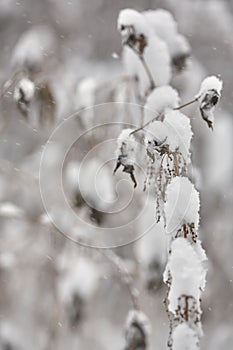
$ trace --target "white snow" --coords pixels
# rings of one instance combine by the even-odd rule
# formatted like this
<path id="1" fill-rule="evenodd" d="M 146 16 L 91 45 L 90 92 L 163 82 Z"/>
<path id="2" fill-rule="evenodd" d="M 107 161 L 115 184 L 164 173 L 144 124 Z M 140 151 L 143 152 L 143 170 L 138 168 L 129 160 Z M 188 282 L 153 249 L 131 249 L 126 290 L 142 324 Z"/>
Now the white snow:
<path id="1" fill-rule="evenodd" d="M 124 158 L 122 159 L 125 165 L 132 165 L 135 163 L 136 157 L 137 144 L 134 135 L 130 135 L 133 130 L 134 129 L 124 129 L 119 136 L 117 140 L 117 146 L 116 155 L 117 159 L 121 154 Z"/>
<path id="2" fill-rule="evenodd" d="M 168 47 L 170 53 L 172 57 L 173 57 L 179 54 L 190 54 L 190 46 L 186 38 L 182 35 L 178 33 L 177 23 L 173 17 L 171 13 L 163 9 L 158 9 L 156 10 L 148 10 L 143 13 L 148 23 L 153 29 L 154 33 L 161 39 L 164 40 Z"/>
<path id="3" fill-rule="evenodd" d="M 183 295 L 188 296 L 194 297 L 196 301 L 199 309 L 199 304 L 201 289 L 203 286 L 203 281 L 205 278 L 206 271 L 202 265 L 202 261 L 192 245 L 188 241 L 187 239 L 181 237 L 174 240 L 171 245 L 171 253 L 169 257 L 168 266 L 171 275 L 172 281 L 168 297 L 169 301 L 169 310 L 175 314 L 178 306 L 178 302 L 179 297 Z"/>
<path id="4" fill-rule="evenodd" d="M 173 49 L 172 47 L 171 53 L 173 57 L 180 55 L 189 55 L 191 50 L 189 43 L 185 36 L 181 35 L 183 34 L 178 34 L 175 39 Z"/>
<path id="5" fill-rule="evenodd" d="M 99 271 L 96 265 L 90 260 L 84 257 L 79 257 L 74 264 L 74 260 L 73 262 L 61 277 L 58 283 L 58 288 L 59 294 L 62 300 L 66 302 L 70 301 L 73 295 L 77 293 L 79 296 L 85 300 L 92 297 L 97 288 L 99 279 L 100 278 Z"/>
<path id="6" fill-rule="evenodd" d="M 95 79 L 91 77 L 86 77 L 78 84 L 75 98 L 75 102 L 76 108 L 91 107 L 94 105 L 95 97 L 95 90 L 97 86 L 97 83 Z"/>
<path id="7" fill-rule="evenodd" d="M 70 162 L 67 166 L 65 177 L 68 187 L 69 193 L 74 195 L 76 191 L 79 191 L 83 198 L 86 203 L 90 205 L 95 207 L 97 210 L 104 211 L 110 206 L 115 197 L 114 184 L 112 174 L 110 169 L 107 164 L 104 165 L 103 161 L 99 158 L 94 158 L 86 160 L 84 159 L 82 163 Z"/>
<path id="8" fill-rule="evenodd" d="M 170 56 L 166 44 L 157 37 L 151 34 L 148 39 L 148 46 L 146 46 L 143 55 L 146 63 L 152 75 L 156 87 L 166 85 L 170 82 L 171 77 Z M 123 55 L 123 62 L 125 69 L 126 73 L 133 76 L 137 76 L 139 80 L 139 90 L 142 96 L 144 96 L 150 86 L 150 82 L 142 63 L 137 55 L 133 50 L 128 47 L 124 47 L 122 57 Z"/>
<path id="9" fill-rule="evenodd" d="M 174 152 L 178 150 L 182 155 L 186 162 L 186 163 L 190 163 L 190 146 L 192 135 L 193 134 L 191 128 L 190 120 L 185 115 L 178 111 L 170 111 L 165 114 L 164 122 L 159 121 L 155 121 L 151 123 L 146 128 L 146 135 L 145 139 L 146 145 L 150 141 L 157 140 L 162 141 L 169 146 L 169 151 Z"/>
<path id="10" fill-rule="evenodd" d="M 166 196 L 166 202 L 164 208 L 166 220 L 166 230 L 169 235 L 175 235 L 179 228 L 181 228 L 183 224 L 190 224 L 194 223 L 196 229 L 198 228 L 199 222 L 199 206 L 200 208 L 199 194 L 196 190 L 193 185 L 188 178 L 184 177 L 175 177 L 167 187 Z"/>
<path id="11" fill-rule="evenodd" d="M 156 86 L 160 86 L 168 84 L 171 78 L 170 55 L 166 43 L 159 38 L 153 31 L 152 27 L 147 24 L 146 18 L 143 14 L 131 9 L 125 9 L 120 12 L 118 19 L 118 29 L 121 33 L 123 41 L 133 34 L 140 40 L 140 35 L 145 36 L 147 46 L 144 48 L 143 57 L 150 71 Z M 151 85 L 147 74 L 138 56 L 131 48 L 124 46 L 123 49 L 123 61 L 125 68 L 127 74 L 139 77 L 139 91 L 143 97 Z"/>
<path id="12" fill-rule="evenodd" d="M 147 24 L 145 19 L 143 15 L 137 11 L 136 10 L 127 8 L 120 11 L 118 18 L 118 24 L 117 22 L 118 31 L 120 31 L 122 36 L 124 37 L 124 35 L 128 35 L 129 33 L 130 28 L 132 28 L 137 36 L 141 34 L 148 36 L 149 32 L 150 32 L 150 28 Z M 123 25 L 123 30 L 122 28 Z"/>
<path id="13" fill-rule="evenodd" d="M 19 39 L 14 49 L 12 57 L 12 64 L 14 65 L 21 66 L 26 65 L 26 66 L 35 68 L 40 66 L 44 60 L 46 56 L 53 52 L 54 46 L 54 35 L 49 27 L 42 25 L 40 26 L 36 26 L 23 33 Z"/>
<path id="14" fill-rule="evenodd" d="M 222 87 L 222 81 L 218 78 L 214 76 L 210 76 L 212 77 L 208 77 L 202 82 L 201 87 L 196 97 L 199 101 L 199 106 L 202 117 L 207 123 L 209 127 L 213 129 L 214 116 L 213 112 L 214 114 L 215 107 L 221 95 Z"/>
<path id="15" fill-rule="evenodd" d="M 198 339 L 196 334 L 194 330 L 189 327 L 186 323 L 181 323 L 183 324 L 180 324 L 174 329 L 173 334 L 173 350 L 199 350 Z"/>
<path id="16" fill-rule="evenodd" d="M 189 160 L 189 155 L 190 145 L 193 133 L 192 133 L 190 120 L 185 115 L 178 111 L 170 111 L 165 114 L 164 123 L 167 127 L 168 133 L 168 140 L 169 146 L 172 151 L 174 151 L 177 149 L 181 152 L 187 163 Z"/>
<path id="17" fill-rule="evenodd" d="M 200 98 L 203 99 L 204 95 L 210 90 L 215 90 L 221 97 L 221 93 L 223 85 L 223 84 L 222 80 L 215 76 L 209 76 L 202 81 L 200 89 L 196 96 L 196 98 Z"/>
<path id="18" fill-rule="evenodd" d="M 30 79 L 26 78 L 22 78 L 17 84 L 14 90 L 14 97 L 15 101 L 19 101 L 22 98 L 22 96 L 24 101 L 29 102 L 31 101 L 35 93 L 35 85 Z"/>
<path id="19" fill-rule="evenodd" d="M 145 123 L 149 121 L 154 117 L 161 114 L 170 109 L 172 109 L 178 107 L 180 100 L 179 96 L 177 91 L 170 86 L 161 86 L 152 91 L 148 97 L 146 103 L 144 107 L 144 121 Z"/>
<path id="20" fill-rule="evenodd" d="M 150 335 L 151 329 L 150 323 L 147 317 L 143 312 L 138 310 L 133 309 L 128 312 L 126 323 L 126 329 L 128 329 L 130 328 L 132 324 L 136 323 L 139 324 L 144 331 L 145 335 L 148 336 Z"/>

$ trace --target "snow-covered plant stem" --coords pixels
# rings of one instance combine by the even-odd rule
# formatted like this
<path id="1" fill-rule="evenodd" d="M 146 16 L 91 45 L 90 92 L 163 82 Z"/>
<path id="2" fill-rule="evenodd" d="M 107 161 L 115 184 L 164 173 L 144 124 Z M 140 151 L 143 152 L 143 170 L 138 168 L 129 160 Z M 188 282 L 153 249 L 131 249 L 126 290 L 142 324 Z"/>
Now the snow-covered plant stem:
<path id="1" fill-rule="evenodd" d="M 169 286 L 165 304 L 169 319 L 170 327 L 168 346 L 174 350 L 199 350 L 199 340 L 202 334 L 201 319 L 201 293 L 205 286 L 206 269 L 204 265 L 207 259 L 198 237 L 199 217 L 199 194 L 188 177 L 188 165 L 191 169 L 190 143 L 193 134 L 191 128 L 190 119 L 179 110 L 195 103 L 199 103 L 200 114 L 209 127 L 213 129 L 213 111 L 221 95 L 222 81 L 214 76 L 206 78 L 202 83 L 199 92 L 188 103 L 180 104 L 178 93 L 170 85 L 170 74 L 166 75 L 168 61 L 161 59 L 158 48 L 163 52 L 164 58 L 180 36 L 175 30 L 169 33 L 159 26 L 157 24 L 162 23 L 164 14 L 154 11 L 139 13 L 131 9 L 121 10 L 118 20 L 118 29 L 121 33 L 124 46 L 124 54 L 129 63 L 129 54 L 127 50 L 127 46 L 137 55 L 145 70 L 147 77 L 140 72 L 140 65 L 135 61 L 135 69 L 130 70 L 137 76 L 144 98 L 140 99 L 145 102 L 143 109 L 143 116 L 144 124 L 133 130 L 129 129 L 123 130 L 118 139 L 117 163 L 115 171 L 122 165 L 124 171 L 130 173 L 135 187 L 134 166 L 137 157 L 135 143 L 137 134 L 140 130 L 146 134 L 144 140 L 148 159 L 147 168 L 147 176 L 144 188 L 153 179 L 156 195 L 156 215 L 157 223 L 163 221 L 168 238 L 168 260 L 164 275 L 164 282 Z M 159 85 L 157 79 L 159 72 L 154 69 L 158 61 L 163 75 Z M 162 49 L 162 43 L 157 41 L 157 35 L 165 41 L 166 47 Z M 134 346 L 128 349 L 145 349 L 146 346 L 139 347 Z M 148 110 L 153 111 L 152 117 Z M 186 40 L 182 36 L 182 42 Z"/>
<path id="2" fill-rule="evenodd" d="M 202 334 L 201 323 L 201 306 L 200 308 L 201 293 L 205 286 L 205 281 L 206 269 L 204 265 L 206 258 L 205 253 L 198 238 L 197 231 L 199 223 L 199 194 L 187 177 L 178 177 L 173 178 L 167 188 L 165 205 L 166 229 L 170 239 L 170 244 L 168 261 L 164 276 L 164 280 L 168 287 L 168 293 L 166 301 L 167 309 L 170 319 L 170 333 L 169 346 L 174 349 L 199 349 L 198 341 Z M 188 341 L 188 347 L 184 341 L 190 332 L 194 335 Z M 177 332 L 179 332 L 179 339 L 177 339 Z"/>

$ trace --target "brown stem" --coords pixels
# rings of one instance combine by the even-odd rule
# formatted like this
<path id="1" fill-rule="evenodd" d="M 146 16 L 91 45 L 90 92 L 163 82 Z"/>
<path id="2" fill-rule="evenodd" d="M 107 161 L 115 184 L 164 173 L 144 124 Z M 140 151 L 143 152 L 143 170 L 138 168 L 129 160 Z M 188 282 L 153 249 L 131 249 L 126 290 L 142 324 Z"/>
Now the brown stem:
<path id="1" fill-rule="evenodd" d="M 187 238 L 187 228 L 185 223 L 183 227 L 184 233 L 184 238 Z"/>
<path id="2" fill-rule="evenodd" d="M 150 82 L 150 90 L 152 91 L 156 86 L 151 72 L 149 68 L 149 67 L 146 62 L 143 55 L 139 55 L 139 58 L 145 70 L 147 75 Z M 148 92 L 147 93 L 148 95 Z"/>
<path id="3" fill-rule="evenodd" d="M 189 320 L 188 305 L 188 296 L 185 296 L 185 309 L 184 313 L 185 321 L 188 322 Z"/>
<path id="4" fill-rule="evenodd" d="M 152 122 L 156 120 L 156 118 L 157 120 L 159 116 L 157 116 L 153 118 L 145 124 L 139 128 L 138 128 L 131 132 L 131 134 L 133 134 L 141 130 L 142 130 L 148 125 Z M 198 101 L 198 98 L 197 98 L 193 99 L 193 100 L 186 103 L 178 107 L 172 109 L 175 110 L 179 110 Z"/>
<path id="5" fill-rule="evenodd" d="M 172 109 L 174 110 L 179 110 L 194 103 L 198 101 L 198 97 L 196 97 L 196 98 L 182 105 L 175 108 Z"/>
<path id="6" fill-rule="evenodd" d="M 176 176 L 179 176 L 179 167 L 177 157 L 175 152 L 173 155 L 174 159 L 174 163 L 175 173 Z"/>
<path id="7" fill-rule="evenodd" d="M 141 62 L 148 77 L 150 84 L 150 89 L 151 91 L 156 87 L 152 74 L 148 65 L 146 62 L 144 57 L 143 54 L 139 53 L 137 49 L 132 45 L 128 45 L 136 55 L 137 55 Z"/>
<path id="8" fill-rule="evenodd" d="M 157 116 L 153 118 L 146 123 L 142 126 L 134 130 L 129 134 L 132 135 L 137 132 L 144 129 L 144 128 L 152 122 L 156 120 L 161 116 L 159 115 L 157 115 Z"/>

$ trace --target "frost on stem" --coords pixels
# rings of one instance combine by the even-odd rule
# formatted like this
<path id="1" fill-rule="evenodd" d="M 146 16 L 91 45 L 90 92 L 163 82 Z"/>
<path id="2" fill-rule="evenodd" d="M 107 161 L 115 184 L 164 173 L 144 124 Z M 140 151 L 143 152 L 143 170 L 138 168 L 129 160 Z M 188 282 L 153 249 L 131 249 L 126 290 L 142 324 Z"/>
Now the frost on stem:
<path id="1" fill-rule="evenodd" d="M 17 84 L 15 87 L 14 92 L 14 99 L 17 103 L 17 105 L 20 111 L 26 118 L 28 117 L 29 107 L 35 93 L 35 86 L 33 82 L 29 79 L 27 78 L 22 78 Z"/>
<path id="2" fill-rule="evenodd" d="M 171 111 L 166 113 L 163 122 L 159 121 L 155 121 L 149 125 L 146 129 L 145 144 L 146 145 L 148 154 L 154 161 L 155 153 L 159 154 L 161 156 L 165 154 L 170 155 L 176 153 L 180 155 L 184 163 L 188 164 L 190 161 L 190 153 L 189 151 L 192 134 L 190 122 L 188 118 L 180 112 L 176 111 Z M 179 169 L 175 169 L 179 172 L 175 174 L 178 176 L 180 172 Z"/>
<path id="3" fill-rule="evenodd" d="M 203 266 L 203 262 L 199 254 L 195 251 L 195 247 L 189 243 L 187 239 L 181 237 L 176 239 L 172 242 L 171 249 L 171 253 L 169 257 L 168 266 L 171 276 L 172 282 L 169 294 L 169 309 L 172 313 L 176 313 L 179 305 L 180 297 L 185 296 L 193 297 L 196 301 L 199 306 L 200 294 L 203 287 L 203 281 L 205 278 L 206 271 Z"/>
<path id="4" fill-rule="evenodd" d="M 178 111 L 172 110 L 178 107 L 179 101 L 178 92 L 169 86 L 164 86 L 154 90 L 149 96 L 144 110 L 145 114 L 145 120 L 148 125 L 146 128 L 146 136 L 145 140 L 149 157 L 150 156 L 154 161 L 155 152 L 159 153 L 160 155 L 177 152 L 181 154 L 185 162 L 189 163 L 189 151 L 192 134 L 190 123 L 189 119 L 184 115 Z M 153 110 L 155 116 L 154 121 L 151 117 Z"/>
<path id="5" fill-rule="evenodd" d="M 175 324 L 187 323 L 194 329 L 199 338 L 202 334 L 201 323 L 200 324 L 201 310 L 200 305 L 201 291 L 203 291 L 205 284 L 206 270 L 203 264 L 206 259 L 203 255 L 201 256 L 197 250 L 196 252 L 195 245 L 190 244 L 187 239 L 181 237 L 174 240 L 171 245 L 171 250 L 164 278 L 166 283 L 168 274 L 170 279 L 169 285 L 168 302 L 168 309 L 174 316 Z"/>
<path id="6" fill-rule="evenodd" d="M 149 183 L 148 179 L 154 179 L 156 191 L 156 209 L 157 223 L 160 219 L 166 197 L 165 195 L 167 187 L 173 177 L 178 176 L 186 176 L 187 172 L 187 166 L 190 162 L 190 146 L 192 135 L 190 120 L 185 115 L 174 109 L 179 104 L 179 97 L 176 91 L 170 87 L 165 86 L 155 89 L 148 98 L 147 107 L 147 112 L 146 117 L 148 121 L 145 124 L 143 128 L 145 131 L 145 137 L 144 141 L 148 157 L 147 176 L 145 183 L 145 188 L 148 182 Z M 159 114 L 155 114 L 155 119 L 149 117 L 149 107 L 154 111 L 158 110 Z"/>
<path id="7" fill-rule="evenodd" d="M 197 98 L 199 102 L 199 106 L 202 117 L 206 122 L 211 129 L 213 129 L 214 115 L 213 113 L 216 106 L 221 96 L 222 86 L 223 84 L 221 80 L 215 76 L 211 76 L 204 79 L 201 85 L 201 87 L 196 97 Z"/>
<path id="8" fill-rule="evenodd" d="M 127 74 L 133 77 L 137 77 L 139 86 L 139 90 L 142 97 L 146 95 L 157 86 L 168 84 L 171 77 L 170 56 L 166 44 L 156 36 L 151 27 L 147 22 L 143 14 L 131 9 L 125 9 L 120 12 L 118 19 L 118 29 L 121 33 L 124 46 L 123 51 L 123 60 Z"/>
<path id="9" fill-rule="evenodd" d="M 191 241 L 195 242 L 197 237 L 197 231 L 199 223 L 199 209 L 200 207 L 199 194 L 194 187 L 194 186 L 187 177 L 174 177 L 171 181 L 167 188 L 166 193 L 166 202 L 164 208 L 165 215 L 166 221 L 166 229 L 168 234 L 173 238 L 181 236 L 185 238 L 190 238 Z"/>
<path id="10" fill-rule="evenodd" d="M 124 350 L 147 350 L 148 348 L 148 340 L 150 333 L 150 324 L 148 319 L 146 315 L 140 311 L 136 310 L 131 310 L 128 314 L 126 323 L 125 332 L 125 345 Z"/>
<path id="11" fill-rule="evenodd" d="M 166 190 L 173 177 L 180 176 L 186 176 L 187 172 L 187 166 L 190 162 L 190 152 L 189 152 L 192 135 L 190 120 L 184 115 L 178 111 L 166 111 L 163 122 L 159 121 L 155 121 L 149 124 L 146 128 L 145 144 L 149 161 L 148 167 L 150 167 L 154 173 L 147 175 L 151 178 L 154 178 L 156 191 L 156 204 L 157 219 L 159 222 L 163 208 L 166 198 Z M 153 167 L 154 163 L 159 165 Z"/>
<path id="12" fill-rule="evenodd" d="M 116 152 L 117 160 L 116 166 L 113 173 L 115 174 L 119 167 L 123 165 L 123 172 L 129 173 L 132 180 L 134 184 L 134 189 L 137 185 L 137 183 L 134 174 L 134 165 L 136 158 L 136 152 L 137 146 L 135 138 L 131 133 L 134 130 L 130 129 L 124 129 L 119 136 L 117 142 L 117 148 Z"/>
<path id="13" fill-rule="evenodd" d="M 153 29 L 155 34 L 162 40 L 164 40 L 167 45 L 172 61 L 172 65 L 175 70 L 179 72 L 186 67 L 187 58 L 190 56 L 191 49 L 189 44 L 187 40 L 183 35 L 179 34 L 178 29 L 177 23 L 171 13 L 163 9 L 159 9 L 155 10 L 148 10 L 143 13 L 146 19 L 149 24 Z"/>

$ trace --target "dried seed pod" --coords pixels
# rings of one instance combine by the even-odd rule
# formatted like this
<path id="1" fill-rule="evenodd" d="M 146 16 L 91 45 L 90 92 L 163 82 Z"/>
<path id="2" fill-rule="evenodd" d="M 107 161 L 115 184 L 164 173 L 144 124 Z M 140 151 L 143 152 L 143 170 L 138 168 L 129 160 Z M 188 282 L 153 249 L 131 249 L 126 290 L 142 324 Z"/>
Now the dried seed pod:
<path id="1" fill-rule="evenodd" d="M 137 185 L 137 183 L 134 174 L 134 170 L 135 157 L 136 149 L 137 147 L 135 137 L 130 133 L 134 130 L 130 129 L 127 129 L 123 130 L 118 138 L 118 142 L 117 140 L 118 145 L 116 153 L 117 158 L 117 162 L 113 173 L 115 174 L 118 169 L 122 164 L 123 168 L 123 172 L 129 173 L 132 180 L 134 184 L 134 189 Z"/>
<path id="2" fill-rule="evenodd" d="M 148 45 L 147 38 L 148 27 L 142 14 L 132 9 L 123 9 L 120 13 L 118 20 L 118 29 L 122 37 L 122 41 L 123 45 L 127 45 L 135 50 L 139 55 L 143 55 L 146 46 Z"/>
<path id="3" fill-rule="evenodd" d="M 217 104 L 221 96 L 222 86 L 222 81 L 218 78 L 214 76 L 210 76 L 212 77 L 208 77 L 202 82 L 200 90 L 196 97 L 199 101 L 199 106 L 202 118 L 203 118 L 211 129 L 213 129 L 214 116 L 213 114 L 215 107 Z"/>

